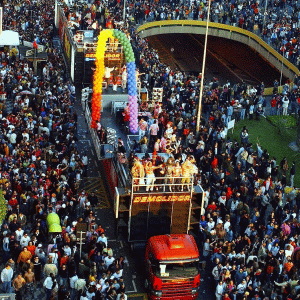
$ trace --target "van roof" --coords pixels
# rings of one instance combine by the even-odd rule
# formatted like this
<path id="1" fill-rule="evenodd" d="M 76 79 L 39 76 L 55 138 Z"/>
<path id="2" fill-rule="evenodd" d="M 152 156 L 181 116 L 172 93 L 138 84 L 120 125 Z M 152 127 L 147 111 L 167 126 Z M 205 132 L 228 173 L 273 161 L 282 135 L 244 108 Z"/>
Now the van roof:
<path id="1" fill-rule="evenodd" d="M 168 260 L 173 260 L 192 259 L 199 258 L 199 252 L 196 244 L 194 239 L 191 235 L 183 234 L 172 234 L 168 235 L 164 235 L 156 236 L 150 238 L 148 243 L 149 247 L 151 244 L 152 251 L 151 251 L 156 259 L 161 261 Z"/>

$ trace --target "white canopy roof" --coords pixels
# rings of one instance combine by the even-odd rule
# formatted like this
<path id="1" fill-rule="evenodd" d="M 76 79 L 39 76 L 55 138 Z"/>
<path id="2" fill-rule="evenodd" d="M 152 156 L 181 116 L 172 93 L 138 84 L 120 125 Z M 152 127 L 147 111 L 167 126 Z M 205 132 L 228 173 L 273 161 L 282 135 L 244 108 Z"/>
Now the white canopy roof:
<path id="1" fill-rule="evenodd" d="M 0 46 L 6 46 L 4 45 L 11 46 L 19 46 L 20 42 L 19 40 L 19 36 L 18 32 L 16 32 L 9 30 L 5 30 L 7 31 L 2 31 L 2 34 L 0 36 Z"/>

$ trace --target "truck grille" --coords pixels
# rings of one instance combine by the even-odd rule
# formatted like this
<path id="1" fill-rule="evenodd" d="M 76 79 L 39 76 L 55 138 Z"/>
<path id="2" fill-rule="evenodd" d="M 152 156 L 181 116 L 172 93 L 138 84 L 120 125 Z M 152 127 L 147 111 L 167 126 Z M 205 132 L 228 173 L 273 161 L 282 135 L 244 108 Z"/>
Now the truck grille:
<path id="1" fill-rule="evenodd" d="M 190 281 L 173 282 L 169 282 L 167 281 L 162 283 L 162 289 L 163 297 L 169 297 L 176 296 L 175 299 L 176 297 L 185 296 L 191 294 L 191 291 L 193 287 L 193 281 L 189 280 Z"/>

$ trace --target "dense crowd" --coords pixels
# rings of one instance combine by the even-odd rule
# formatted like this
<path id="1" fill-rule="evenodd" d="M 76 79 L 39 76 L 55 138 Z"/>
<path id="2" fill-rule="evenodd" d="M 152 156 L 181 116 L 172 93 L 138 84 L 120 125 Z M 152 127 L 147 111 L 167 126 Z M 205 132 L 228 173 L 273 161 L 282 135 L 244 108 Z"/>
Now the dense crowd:
<path id="1" fill-rule="evenodd" d="M 4 200 L 7 204 L 7 214 L 1 225 L 1 265 L 1 287 L 4 293 L 15 293 L 17 300 L 42 297 L 44 289 L 47 299 L 78 299 L 82 300 L 101 299 L 127 299 L 123 275 L 124 259 L 115 257 L 105 234 L 105 224 L 99 225 L 99 220 L 95 218 L 95 207 L 98 201 L 97 196 L 92 193 L 87 194 L 81 187 L 82 178 L 87 175 L 88 158 L 85 152 L 79 152 L 77 133 L 77 114 L 74 108 L 76 97 L 75 87 L 68 79 L 62 55 L 53 47 L 54 23 L 54 1 L 8 1 L 4 7 L 3 28 L 18 31 L 22 40 L 44 45 L 48 60 L 43 65 L 40 77 L 35 73 L 32 63 L 23 58 L 15 47 L 4 47 L 0 56 L 1 63 L 0 86 L 1 101 L 0 106 L 0 182 Z M 48 213 L 58 213 L 63 232 L 55 233 L 49 232 L 46 219 Z M 76 235 L 78 226 L 82 223 L 87 224 L 86 239 L 80 251 Z M 12 103 L 12 109 L 8 110 L 7 103 Z"/>
<path id="2" fill-rule="evenodd" d="M 273 97 L 268 101 L 264 95 L 264 83 L 253 87 L 243 83 L 233 85 L 229 82 L 220 86 L 216 78 L 206 81 L 203 96 L 203 103 L 200 133 L 196 135 L 196 106 L 198 98 L 201 75 L 195 76 L 172 70 L 160 63 L 159 58 L 146 42 L 133 33 L 131 38 L 143 54 L 140 67 L 146 72 L 145 79 L 151 87 L 163 87 L 164 95 L 161 103 L 156 102 L 152 110 L 152 117 L 147 120 L 140 120 L 139 125 L 141 140 L 133 145 L 133 151 L 146 153 L 142 163 L 147 162 L 147 153 L 158 152 L 167 153 L 181 164 L 192 157 L 195 161 L 199 171 L 195 176 L 195 183 L 201 185 L 205 191 L 204 208 L 199 226 L 199 234 L 202 247 L 202 255 L 215 281 L 215 295 L 217 299 L 295 299 L 299 298 L 299 227 L 299 213 L 300 197 L 293 185 L 296 172 L 296 164 L 284 158 L 280 161 L 270 156 L 267 149 L 262 149 L 258 142 L 255 146 L 250 143 L 248 130 L 245 126 L 240 133 L 240 140 L 231 140 L 227 135 L 228 123 L 233 119 L 238 120 L 246 118 L 260 120 L 266 113 L 284 115 L 292 113 L 296 116 L 299 110 L 299 101 L 298 82 L 284 85 L 282 93 L 278 93 L 278 81 L 274 82 Z M 162 162 L 158 162 L 155 166 L 160 166 Z M 163 176 L 167 177 L 167 173 L 163 171 Z"/>
<path id="3" fill-rule="evenodd" d="M 160 165 L 160 174 L 167 176 L 168 167 L 162 167 L 161 160 L 148 158 L 147 153 L 166 153 L 173 158 L 169 162 L 174 171 L 177 165 L 196 163 L 195 183 L 201 185 L 205 191 L 203 216 L 198 228 L 203 255 L 216 283 L 216 299 L 298 299 L 300 287 L 298 280 L 299 252 L 299 214 L 300 196 L 294 188 L 295 164 L 284 159 L 279 162 L 258 144 L 251 145 L 247 128 L 242 129 L 239 141 L 232 141 L 227 136 L 228 123 L 233 119 L 258 118 L 266 114 L 267 101 L 264 95 L 264 84 L 249 87 L 246 83 L 220 85 L 215 77 L 205 82 L 200 134 L 196 136 L 196 106 L 198 99 L 201 74 L 197 76 L 174 70 L 160 62 L 158 55 L 146 42 L 137 35 L 132 24 L 152 20 L 186 18 L 205 19 L 207 3 L 197 1 L 190 5 L 183 3 L 142 3 L 138 1 L 128 7 L 126 11 L 128 23 L 114 24 L 122 19 L 122 3 L 91 1 L 72 11 L 65 7 L 66 15 L 76 28 L 109 28 L 114 25 L 129 34 L 135 51 L 143 82 L 150 90 L 154 87 L 164 87 L 163 101 L 154 105 L 151 118 L 140 120 L 140 141 L 133 145 L 133 151 L 145 153 L 144 163 L 152 173 Z M 17 30 L 23 40 L 44 44 L 49 57 L 40 78 L 34 74 L 31 64 L 24 59 L 18 59 L 16 50 L 4 49 L 1 58 L 1 94 L 14 103 L 12 112 L 8 113 L 3 99 L 1 105 L 1 166 L 0 173 L 4 197 L 8 204 L 8 214 L 1 227 L 3 238 L 2 261 L 5 265 L 1 273 L 2 288 L 8 293 L 14 291 L 18 299 L 33 296 L 36 284 L 40 289 L 42 283 L 46 292 L 46 299 L 127 299 L 123 275 L 124 259 L 114 257 L 103 228 L 96 221 L 94 213 L 97 197 L 80 190 L 80 182 L 87 172 L 88 158 L 84 153 L 79 153 L 76 134 L 77 116 L 74 109 L 75 89 L 65 73 L 63 59 L 52 45 L 54 3 L 50 1 L 11 1 L 4 8 L 4 28 Z M 298 10 L 294 1 L 270 1 L 267 7 L 269 13 L 264 21 L 262 4 L 233 2 L 213 2 L 212 19 L 263 33 L 267 41 L 280 47 L 280 43 L 293 49 L 291 61 L 297 60 L 297 23 L 287 30 Z M 274 94 L 270 103 L 272 114 L 298 113 L 298 81 L 292 86 L 286 85 L 282 94 L 278 94 L 278 82 L 274 82 Z M 59 215 L 63 229 L 61 235 L 48 234 L 46 215 L 53 211 Z M 76 241 L 76 228 L 83 222 L 88 223 L 87 241 L 81 259 Z M 282 16 L 290 6 L 293 10 L 292 18 Z M 131 166 L 139 161 L 131 155 Z M 150 190 L 153 186 L 153 177 L 148 181 Z M 272 40 L 273 32 L 281 32 Z M 292 35 L 296 42 L 288 42 Z M 118 149 L 125 151 L 121 144 Z"/>
<path id="4" fill-rule="evenodd" d="M 141 119 L 139 125 L 140 140 L 132 145 L 132 151 L 146 153 L 141 162 L 132 153 L 128 161 L 133 167 L 133 176 L 142 177 L 140 171 L 151 165 L 151 172 L 157 168 L 160 176 L 164 176 L 168 182 L 168 170 L 191 159 L 196 162 L 199 171 L 195 175 L 195 182 L 205 189 L 204 208 L 199 226 L 199 233 L 202 249 L 202 255 L 215 281 L 215 294 L 217 299 L 299 299 L 299 237 L 299 195 L 294 187 L 294 179 L 297 169 L 295 162 L 288 162 L 286 158 L 279 162 L 258 144 L 254 145 L 249 142 L 249 133 L 246 127 L 240 132 L 240 141 L 232 141 L 227 136 L 228 123 L 233 119 L 238 120 L 246 118 L 258 120 L 267 113 L 286 115 L 292 113 L 297 115 L 299 110 L 299 93 L 297 80 L 290 85 L 285 85 L 282 93 L 278 93 L 278 81 L 274 82 L 273 96 L 270 102 L 264 95 L 264 84 L 250 86 L 244 83 L 234 84 L 228 82 L 220 87 L 217 79 L 205 80 L 201 125 L 199 136 L 195 133 L 196 119 L 195 114 L 201 76 L 190 75 L 177 70 L 173 70 L 161 63 L 157 54 L 144 40 L 138 37 L 133 28 L 129 26 L 125 29 L 130 33 L 132 44 L 140 53 L 139 62 L 140 71 L 145 73 L 143 80 L 151 91 L 152 87 L 163 87 L 164 92 L 162 102 L 157 102 L 151 110 L 152 117 L 147 120 Z M 159 157 L 159 152 L 166 153 L 172 157 L 172 162 L 165 163 Z M 146 184 L 150 190 L 153 186 L 153 176 L 148 178 L 146 173 Z M 288 5 L 272 2 L 268 8 L 275 6 Z M 245 10 L 242 5 L 239 10 Z M 222 5 L 216 1 L 215 5 Z M 152 153 L 152 158 L 147 154 Z"/>
<path id="5" fill-rule="evenodd" d="M 120 26 L 121 14 L 118 4 L 112 8 L 105 8 L 106 18 L 101 18 L 99 23 L 103 28 L 118 27 L 130 34 L 132 45 L 138 55 L 137 62 L 143 75 L 142 80 L 151 95 L 152 87 L 162 87 L 164 92 L 162 102 L 155 103 L 151 110 L 152 116 L 139 122 L 140 139 L 132 144 L 130 157 L 120 162 L 129 163 L 133 177 L 143 178 L 146 169 L 150 164 L 152 176 L 146 177 L 146 189 L 153 189 L 154 170 L 159 170 L 159 176 L 165 176 L 168 183 L 168 170 L 184 164 L 186 160 L 193 160 L 198 168 L 195 177 L 195 183 L 201 185 L 205 191 L 204 208 L 199 226 L 199 235 L 203 258 L 207 263 L 206 269 L 211 273 L 215 281 L 215 295 L 217 299 L 232 300 L 239 299 L 299 299 L 299 212 L 300 198 L 294 186 L 294 181 L 297 165 L 285 158 L 280 161 L 270 156 L 267 149 L 262 149 L 258 142 L 255 146 L 249 142 L 249 134 L 246 126 L 241 132 L 239 141 L 231 140 L 227 135 L 228 124 L 233 118 L 237 121 L 246 118 L 259 120 L 267 114 L 287 115 L 291 113 L 297 116 L 299 109 L 299 83 L 297 79 L 291 85 L 285 84 L 282 93 L 278 92 L 279 81 L 275 80 L 272 99 L 268 101 L 264 95 L 264 83 L 252 87 L 243 82 L 235 84 L 228 82 L 221 86 L 217 78 L 205 79 L 200 134 L 196 136 L 196 106 L 198 99 L 201 74 L 197 76 L 171 69 L 160 61 L 156 51 L 137 35 L 132 24 L 146 21 L 170 19 L 206 19 L 207 3 L 194 1 L 188 4 L 172 2 L 140 2 L 128 7 L 126 12 L 128 23 Z M 266 3 L 230 1 L 222 3 L 217 1 L 212 3 L 212 20 L 238 26 L 262 34 L 265 41 L 272 45 L 294 63 L 298 63 L 298 9 L 296 1 L 270 1 Z M 167 153 L 173 161 L 164 162 L 158 153 Z M 139 152 L 144 153 L 144 157 L 140 160 L 134 155 Z M 124 146 L 120 143 L 118 150 L 124 155 Z M 125 123 L 128 112 L 124 109 Z M 98 6 L 95 1 L 96 18 Z M 263 9 L 267 3 L 267 14 Z M 109 19 L 116 15 L 114 21 Z M 142 183 L 136 181 L 137 186 Z"/>
<path id="6" fill-rule="evenodd" d="M 297 0 L 251 1 L 246 2 L 239 0 L 237 1 L 212 1 L 211 6 L 210 21 L 215 22 L 222 23 L 246 29 L 260 35 L 265 42 L 272 46 L 294 64 L 299 66 L 300 62 L 299 55 L 299 24 L 298 20 L 300 12 Z M 147 22 L 165 20 L 207 20 L 208 1 L 131 1 L 126 5 L 125 12 L 125 16 L 129 25 L 141 24 Z M 71 22 L 73 29 L 93 29 L 98 30 L 102 28 L 111 28 L 120 23 L 123 19 L 123 1 L 89 1 L 81 4 L 75 3 L 71 12 L 66 6 L 66 15 Z"/>

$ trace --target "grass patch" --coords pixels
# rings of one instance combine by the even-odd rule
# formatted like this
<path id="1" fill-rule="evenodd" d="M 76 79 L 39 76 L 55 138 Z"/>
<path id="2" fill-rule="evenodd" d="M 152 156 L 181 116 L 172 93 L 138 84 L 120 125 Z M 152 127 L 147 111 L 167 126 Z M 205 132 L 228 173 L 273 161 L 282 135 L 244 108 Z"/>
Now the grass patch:
<path id="1" fill-rule="evenodd" d="M 300 154 L 298 154 L 289 148 L 289 143 L 296 140 L 297 132 L 297 128 L 286 128 L 286 126 L 282 126 L 279 121 L 276 127 L 274 123 L 264 118 L 260 118 L 260 121 L 254 120 L 242 120 L 236 123 L 234 128 L 233 135 L 231 128 L 228 132 L 228 134 L 232 140 L 236 139 L 240 144 L 240 134 L 243 127 L 247 126 L 249 133 L 249 140 L 253 145 L 253 149 L 256 150 L 256 144 L 258 141 L 263 150 L 266 148 L 271 157 L 275 157 L 278 165 L 283 158 L 283 157 L 287 157 L 289 168 L 291 167 L 292 161 L 296 161 L 296 174 L 294 180 L 294 185 L 300 189 Z M 289 182 L 289 173 L 288 175 L 288 184 Z"/>
<path id="2" fill-rule="evenodd" d="M 275 126 L 280 127 L 292 128 L 296 128 L 297 126 L 297 121 L 295 117 L 291 115 L 285 116 L 281 116 L 283 115 L 277 116 L 278 115 L 274 116 L 267 116 L 267 120 L 272 124 Z"/>

